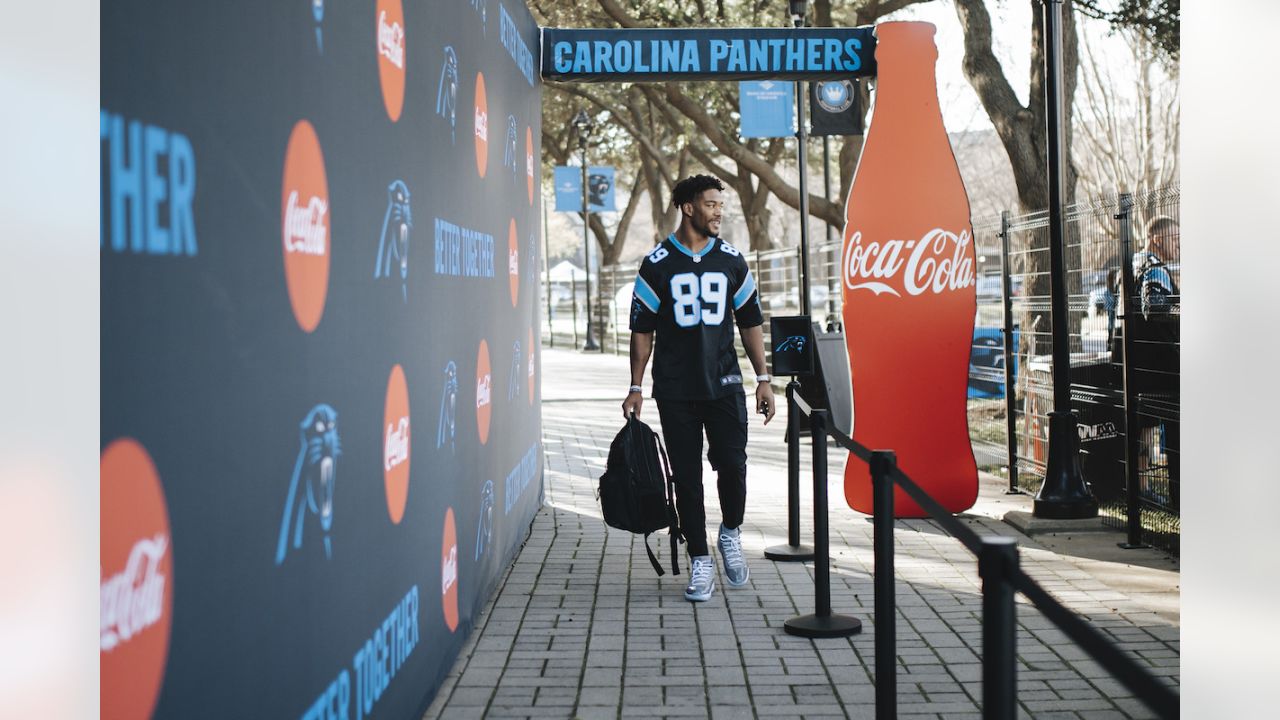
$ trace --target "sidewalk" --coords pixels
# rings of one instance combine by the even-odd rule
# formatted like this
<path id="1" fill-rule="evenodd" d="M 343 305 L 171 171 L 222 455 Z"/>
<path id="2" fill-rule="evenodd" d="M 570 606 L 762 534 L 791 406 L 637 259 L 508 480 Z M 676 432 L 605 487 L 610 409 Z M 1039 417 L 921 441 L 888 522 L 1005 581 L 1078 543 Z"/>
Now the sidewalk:
<path id="1" fill-rule="evenodd" d="M 812 565 L 765 561 L 763 547 L 786 542 L 785 404 L 767 428 L 751 413 L 747 509 L 742 541 L 751 565 L 751 582 L 732 589 L 720 578 L 712 601 L 693 605 L 682 598 L 688 558 L 681 558 L 681 576 L 655 576 L 639 537 L 605 526 L 594 493 L 610 442 L 622 423 L 620 405 L 628 379 L 627 358 L 543 349 L 543 400 L 546 500 L 521 551 L 426 714 L 426 718 L 874 718 L 871 522 L 843 501 L 843 452 L 830 454 L 830 489 L 832 611 L 863 619 L 863 632 L 846 639 L 808 640 L 785 634 L 784 620 L 814 610 Z M 977 506 L 960 517 L 978 533 L 1016 536 L 1025 572 L 1175 686 L 1180 681 L 1177 562 L 1154 550 L 1120 551 L 1119 532 L 1028 538 L 998 519 L 1008 510 L 1030 510 L 1031 497 L 1003 495 L 1004 481 L 985 475 Z M 901 717 L 960 719 L 981 717 L 981 593 L 975 558 L 930 520 L 902 520 L 896 533 L 898 608 L 898 710 Z M 1142 704 L 1019 597 L 1018 696 L 1022 716 L 1033 718 L 1150 718 Z M 812 541 L 812 485 L 807 447 L 802 456 L 802 539 Z M 706 466 L 709 535 L 719 519 L 712 472 Z M 667 537 L 654 535 L 661 561 L 669 565 Z M 657 410 L 648 399 L 641 413 L 657 429 Z"/>

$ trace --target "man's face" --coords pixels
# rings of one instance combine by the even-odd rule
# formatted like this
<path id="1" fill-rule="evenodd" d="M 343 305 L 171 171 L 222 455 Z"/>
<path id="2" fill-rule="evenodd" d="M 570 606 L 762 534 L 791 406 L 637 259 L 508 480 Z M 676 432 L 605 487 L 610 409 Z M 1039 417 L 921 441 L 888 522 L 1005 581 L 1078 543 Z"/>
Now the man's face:
<path id="1" fill-rule="evenodd" d="M 691 202 L 684 205 L 685 211 L 689 217 L 691 227 L 705 237 L 715 236 L 719 235 L 724 208 L 721 191 L 713 188 L 702 192 Z"/>
<path id="2" fill-rule="evenodd" d="M 1153 250 L 1164 262 L 1178 262 L 1180 258 L 1180 229 L 1177 224 L 1164 226 L 1153 235 Z"/>

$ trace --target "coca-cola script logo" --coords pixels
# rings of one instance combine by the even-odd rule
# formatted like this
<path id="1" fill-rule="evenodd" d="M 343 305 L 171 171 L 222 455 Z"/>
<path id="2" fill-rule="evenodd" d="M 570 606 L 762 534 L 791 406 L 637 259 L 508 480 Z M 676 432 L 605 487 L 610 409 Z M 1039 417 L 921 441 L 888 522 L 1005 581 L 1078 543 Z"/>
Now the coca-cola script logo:
<path id="1" fill-rule="evenodd" d="M 392 369 L 387 385 L 384 414 L 384 480 L 388 512 L 393 523 L 399 524 L 403 517 L 406 505 L 410 474 L 410 413 L 406 381 L 402 367 L 397 364 Z"/>
<path id="2" fill-rule="evenodd" d="M 509 280 L 511 300 L 513 307 L 517 306 L 520 280 L 519 269 L 518 236 L 516 223 L 513 217 L 509 224 L 509 236 L 508 259 Z"/>
<path id="3" fill-rule="evenodd" d="M 488 147 L 488 111 L 484 77 L 482 73 L 477 73 L 475 89 L 474 130 L 477 168 L 480 177 L 484 178 L 487 171 Z"/>
<path id="4" fill-rule="evenodd" d="M 155 706 L 166 665 L 172 618 L 173 590 L 172 542 L 166 501 L 155 466 L 145 449 L 137 441 L 127 438 L 114 441 L 103 451 L 100 462 L 100 563 L 101 567 L 100 630 L 101 711 L 104 718 L 149 718 Z"/>
<path id="5" fill-rule="evenodd" d="M 481 444 L 486 444 L 488 438 L 492 405 L 492 377 L 489 353 L 486 341 L 482 340 L 479 347 L 476 370 L 476 410 L 478 433 Z"/>
<path id="6" fill-rule="evenodd" d="M 398 121 L 403 107 L 406 65 L 405 61 L 406 49 L 403 12 L 400 0 L 378 0 L 376 7 L 376 49 L 378 61 L 379 77 L 384 103 L 388 115 L 393 122 Z"/>
<path id="7" fill-rule="evenodd" d="M 958 234 L 937 227 L 918 240 L 887 240 L 882 243 L 874 241 L 863 244 L 861 231 L 855 232 L 846 244 L 842 265 L 845 286 L 850 290 L 867 289 L 878 295 L 886 293 L 899 297 L 904 292 L 913 297 L 927 292 L 938 294 L 972 286 L 975 280 L 972 240 L 967 228 Z"/>
<path id="8" fill-rule="evenodd" d="M 312 332 L 317 326 L 323 314 L 327 292 L 330 258 L 330 222 L 328 189 L 322 152 L 313 125 L 302 119 L 293 128 L 288 143 L 285 158 L 282 195 L 282 242 L 285 274 L 289 298 L 297 323 L 306 332 Z"/>
<path id="9" fill-rule="evenodd" d="M 451 632 L 457 629 L 459 616 L 458 609 L 458 593 L 459 569 L 455 519 L 453 510 L 450 506 L 446 513 L 443 530 L 441 564 L 441 594 L 443 614 L 447 626 Z"/>

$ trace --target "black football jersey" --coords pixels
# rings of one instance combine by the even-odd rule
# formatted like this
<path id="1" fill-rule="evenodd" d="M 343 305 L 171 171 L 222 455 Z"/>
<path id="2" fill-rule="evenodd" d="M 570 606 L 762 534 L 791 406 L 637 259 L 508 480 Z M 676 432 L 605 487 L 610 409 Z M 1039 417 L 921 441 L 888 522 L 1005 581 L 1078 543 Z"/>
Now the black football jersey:
<path id="1" fill-rule="evenodd" d="M 734 322 L 744 329 L 764 324 L 755 281 L 745 258 L 735 247 L 714 236 L 696 255 L 671 235 L 643 259 L 635 281 L 630 324 L 632 332 L 655 333 L 652 373 L 654 399 L 707 400 L 742 392 L 742 375 L 734 345 Z"/>

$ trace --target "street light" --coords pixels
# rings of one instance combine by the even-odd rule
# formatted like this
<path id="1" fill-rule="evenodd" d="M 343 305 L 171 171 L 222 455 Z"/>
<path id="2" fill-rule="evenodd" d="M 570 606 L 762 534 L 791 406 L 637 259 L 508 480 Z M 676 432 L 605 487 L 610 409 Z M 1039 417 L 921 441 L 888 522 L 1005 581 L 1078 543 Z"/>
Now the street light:
<path id="1" fill-rule="evenodd" d="M 579 147 L 581 154 L 582 177 L 581 181 L 583 218 L 584 252 L 584 264 L 586 272 L 586 337 L 583 348 L 584 351 L 600 350 L 601 346 L 597 343 L 592 333 L 590 264 L 588 181 L 587 148 L 594 124 L 585 110 L 579 110 L 571 122 L 577 132 Z"/>
<path id="2" fill-rule="evenodd" d="M 798 145 L 800 234 L 800 270 L 801 314 L 808 316 L 811 312 L 810 282 L 808 242 L 809 234 L 809 203 L 807 187 L 807 133 L 805 125 L 804 101 L 806 91 L 804 82 L 798 79 L 794 84 L 796 100 L 797 133 Z M 807 0 L 788 0 L 789 14 L 795 28 L 801 28 L 805 26 Z"/>

